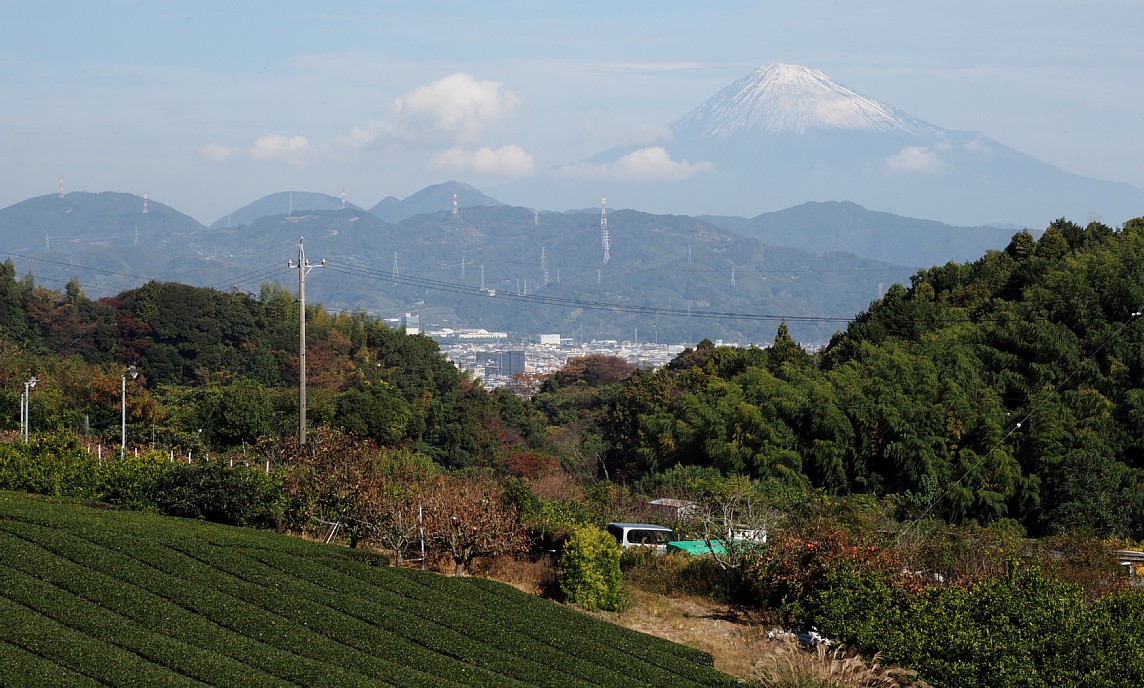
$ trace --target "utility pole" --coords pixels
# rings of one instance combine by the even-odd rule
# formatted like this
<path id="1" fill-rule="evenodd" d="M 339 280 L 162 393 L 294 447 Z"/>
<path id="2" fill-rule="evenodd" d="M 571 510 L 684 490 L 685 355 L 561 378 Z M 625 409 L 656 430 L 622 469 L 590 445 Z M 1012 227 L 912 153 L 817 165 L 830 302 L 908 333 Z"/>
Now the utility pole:
<path id="1" fill-rule="evenodd" d="M 299 445 L 303 447 L 306 443 L 306 322 L 305 299 L 305 277 L 309 270 L 316 266 L 325 267 L 326 263 L 325 258 L 317 265 L 309 263 L 305 257 L 302 236 L 299 241 L 298 279 L 299 283 L 298 292 L 299 314 Z M 291 270 L 294 266 L 293 261 L 288 261 L 288 266 Z"/>

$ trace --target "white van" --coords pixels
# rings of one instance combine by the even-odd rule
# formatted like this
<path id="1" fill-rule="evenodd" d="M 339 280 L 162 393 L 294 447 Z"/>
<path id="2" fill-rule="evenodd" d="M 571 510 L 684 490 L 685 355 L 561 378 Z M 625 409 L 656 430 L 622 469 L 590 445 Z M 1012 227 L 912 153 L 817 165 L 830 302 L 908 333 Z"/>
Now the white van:
<path id="1" fill-rule="evenodd" d="M 614 536 L 621 547 L 643 547 L 654 548 L 657 554 L 666 553 L 667 543 L 676 539 L 674 531 L 670 528 L 654 524 L 640 523 L 613 522 L 607 524 L 607 531 Z"/>

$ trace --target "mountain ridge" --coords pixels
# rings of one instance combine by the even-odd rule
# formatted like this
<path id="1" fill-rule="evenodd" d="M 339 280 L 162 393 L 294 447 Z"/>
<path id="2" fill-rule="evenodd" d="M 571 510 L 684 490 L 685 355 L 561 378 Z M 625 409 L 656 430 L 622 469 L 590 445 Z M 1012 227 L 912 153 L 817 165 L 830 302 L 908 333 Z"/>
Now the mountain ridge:
<path id="1" fill-rule="evenodd" d="M 1095 219 L 1114 226 L 1144 214 L 1144 190 L 1126 184 L 1077 175 L 995 141 L 979 132 L 944 129 L 839 84 L 810 66 L 766 65 L 730 84 L 666 126 L 671 134 L 656 142 L 614 146 L 571 164 L 549 168 L 537 176 L 489 189 L 506 202 L 534 207 L 582 207 L 605 183 L 612 204 L 657 213 L 754 216 L 810 202 L 849 201 L 902 216 L 932 218 L 956 226 L 1013 225 L 1043 228 L 1057 218 Z"/>
<path id="2" fill-rule="evenodd" d="M 701 135 L 716 139 L 727 139 L 739 133 L 771 133 L 788 132 L 801 134 L 812 129 L 856 129 L 917 135 L 938 129 L 923 121 L 900 112 L 894 107 L 858 93 L 833 81 L 819 70 L 800 65 L 773 63 L 762 67 L 724 88 L 702 104 L 669 125 L 674 135 Z"/>

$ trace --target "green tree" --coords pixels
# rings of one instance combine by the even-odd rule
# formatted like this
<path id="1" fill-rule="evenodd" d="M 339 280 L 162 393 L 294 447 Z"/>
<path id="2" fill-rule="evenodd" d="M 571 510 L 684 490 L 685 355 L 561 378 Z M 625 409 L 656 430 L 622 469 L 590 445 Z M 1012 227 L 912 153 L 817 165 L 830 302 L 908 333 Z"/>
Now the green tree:
<path id="1" fill-rule="evenodd" d="M 572 535 L 565 545 L 560 558 L 558 577 L 561 591 L 566 601 L 589 610 L 618 611 L 622 605 L 622 582 L 620 564 L 621 550 L 614 537 L 601 529 L 591 526 L 578 526 L 573 529 Z"/>
<path id="2" fill-rule="evenodd" d="M 336 402 L 335 423 L 347 431 L 362 437 L 369 437 L 386 444 L 395 444 L 406 438 L 412 411 L 409 405 L 399 392 L 392 386 L 383 382 L 348 390 L 339 395 Z"/>

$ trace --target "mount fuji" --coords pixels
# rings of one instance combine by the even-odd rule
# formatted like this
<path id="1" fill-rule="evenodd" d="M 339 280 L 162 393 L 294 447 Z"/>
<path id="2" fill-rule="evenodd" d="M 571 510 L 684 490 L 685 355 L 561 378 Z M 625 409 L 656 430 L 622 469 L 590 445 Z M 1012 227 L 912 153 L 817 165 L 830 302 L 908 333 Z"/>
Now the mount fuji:
<path id="1" fill-rule="evenodd" d="M 837 83 L 820 71 L 806 66 L 775 63 L 756 69 L 669 124 L 670 137 L 651 145 L 614 147 L 583 161 L 551 169 L 528 181 L 492 190 L 505 201 L 535 207 L 586 207 L 606 188 L 610 207 L 633 207 L 647 212 L 751 216 L 813 201 L 850 201 L 875 210 L 966 226 L 1000 223 L 1041 229 L 1060 216 L 1083 223 L 1093 218 L 1113 226 L 1144 214 L 1144 191 L 1126 184 L 1083 177 L 1035 159 L 976 132 L 943 129 Z"/>

